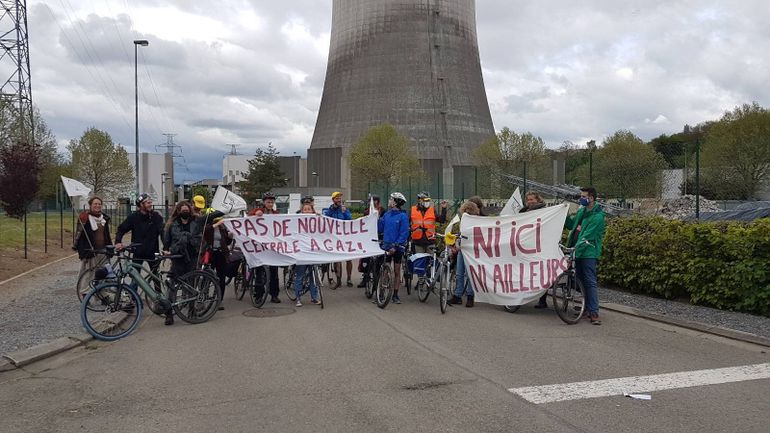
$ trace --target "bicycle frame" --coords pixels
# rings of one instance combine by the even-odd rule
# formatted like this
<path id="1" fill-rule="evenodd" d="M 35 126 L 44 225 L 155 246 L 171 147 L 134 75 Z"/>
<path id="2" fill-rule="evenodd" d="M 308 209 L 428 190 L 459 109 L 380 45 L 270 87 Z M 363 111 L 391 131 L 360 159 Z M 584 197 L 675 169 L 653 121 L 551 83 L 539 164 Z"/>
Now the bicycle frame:
<path id="1" fill-rule="evenodd" d="M 172 306 L 184 304 L 197 298 L 189 298 L 177 299 L 172 303 L 162 292 L 163 289 L 169 290 L 168 286 L 160 276 L 150 271 L 147 276 L 141 275 L 144 268 L 142 264 L 133 262 L 131 258 L 121 256 L 120 260 L 126 260 L 128 267 L 125 273 L 133 279 L 133 283 L 141 289 L 151 300 L 156 302 L 160 300 L 168 301 Z M 160 292 L 153 289 L 148 281 L 148 278 L 157 284 L 161 288 Z M 182 281 L 179 281 L 180 284 L 187 284 Z"/>

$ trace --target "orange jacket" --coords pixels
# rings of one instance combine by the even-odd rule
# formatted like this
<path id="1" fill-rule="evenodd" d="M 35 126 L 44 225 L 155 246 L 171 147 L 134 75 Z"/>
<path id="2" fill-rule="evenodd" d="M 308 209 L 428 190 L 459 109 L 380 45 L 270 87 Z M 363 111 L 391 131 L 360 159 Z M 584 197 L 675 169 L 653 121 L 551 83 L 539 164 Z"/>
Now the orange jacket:
<path id="1" fill-rule="evenodd" d="M 419 210 L 417 206 L 412 206 L 410 219 L 411 223 L 411 239 L 414 241 L 423 241 L 427 240 L 431 241 L 435 240 L 436 220 L 437 220 L 435 211 L 432 206 L 427 209 L 424 214 Z"/>

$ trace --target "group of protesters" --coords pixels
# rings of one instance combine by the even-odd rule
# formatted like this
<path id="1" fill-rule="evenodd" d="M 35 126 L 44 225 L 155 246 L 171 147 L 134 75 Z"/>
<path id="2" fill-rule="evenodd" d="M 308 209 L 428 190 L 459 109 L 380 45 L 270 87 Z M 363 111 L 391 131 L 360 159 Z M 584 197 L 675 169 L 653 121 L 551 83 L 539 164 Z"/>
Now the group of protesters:
<path id="1" fill-rule="evenodd" d="M 154 273 L 160 264 L 155 255 L 160 249 L 164 255 L 175 255 L 171 262 L 171 274 L 182 275 L 199 266 L 204 251 L 210 251 L 209 262 L 216 272 L 223 296 L 229 270 L 232 236 L 222 224 L 224 213 L 207 207 L 204 196 L 195 196 L 192 201 L 182 201 L 176 204 L 169 219 L 164 223 L 162 215 L 153 210 L 153 201 L 149 195 L 141 194 L 136 201 L 137 210 L 129 215 L 117 228 L 114 240 L 116 251 L 123 248 L 123 237 L 129 232 L 133 243 L 141 244 L 134 250 L 133 260 L 146 262 Z M 392 303 L 399 304 L 400 270 L 407 246 L 411 253 L 427 253 L 435 245 L 437 225 L 447 222 L 447 201 L 441 201 L 437 211 L 429 194 L 425 192 L 418 193 L 416 202 L 409 210 L 404 209 L 407 199 L 401 193 L 395 192 L 388 197 L 387 209 L 383 208 L 380 198 L 372 195 L 372 202 L 379 215 L 378 222 L 379 241 L 388 259 L 394 263 L 396 278 L 392 298 Z M 587 317 L 594 324 L 599 324 L 596 267 L 600 255 L 604 230 L 604 212 L 596 203 L 596 190 L 591 187 L 581 188 L 580 207 L 575 215 L 567 218 L 565 228 L 570 230 L 568 245 L 576 248 L 576 271 L 585 289 Z M 114 243 L 110 231 L 110 217 L 102 212 L 102 198 L 94 196 L 88 200 L 89 209 L 80 214 L 74 247 L 78 251 L 81 262 L 81 273 L 101 266 L 107 258 L 103 255 L 95 255 L 94 252 Z M 456 289 L 449 303 L 457 305 L 475 306 L 473 284 L 464 284 L 466 274 L 463 255 L 457 245 L 456 250 Z M 324 216 L 344 220 L 352 220 L 351 211 L 345 206 L 342 192 L 334 192 L 331 197 L 333 203 L 321 212 Z M 273 303 L 280 303 L 279 267 L 268 266 L 265 285 Z M 274 193 L 264 193 L 260 204 L 247 214 L 254 216 L 279 213 Z M 464 214 L 485 216 L 483 203 L 480 197 L 471 197 L 459 206 L 458 214 L 461 219 Z M 520 212 L 527 212 L 542 208 L 547 205 L 537 192 L 528 192 Z M 300 293 L 306 266 L 296 266 L 295 273 L 296 306 L 301 306 Z M 413 274 L 417 276 L 417 284 L 424 284 L 427 266 L 424 261 L 411 264 Z M 313 197 L 303 197 L 298 213 L 317 214 Z M 362 259 L 357 269 L 364 274 L 359 287 L 364 287 L 371 272 L 366 271 L 372 260 Z M 335 289 L 342 285 L 342 264 L 334 264 Z M 346 285 L 352 287 L 352 260 L 345 263 Z M 314 285 L 310 288 L 311 304 L 319 304 L 317 289 Z M 539 299 L 535 308 L 547 308 L 546 294 Z M 167 312 L 165 324 L 173 324 L 173 312 Z"/>

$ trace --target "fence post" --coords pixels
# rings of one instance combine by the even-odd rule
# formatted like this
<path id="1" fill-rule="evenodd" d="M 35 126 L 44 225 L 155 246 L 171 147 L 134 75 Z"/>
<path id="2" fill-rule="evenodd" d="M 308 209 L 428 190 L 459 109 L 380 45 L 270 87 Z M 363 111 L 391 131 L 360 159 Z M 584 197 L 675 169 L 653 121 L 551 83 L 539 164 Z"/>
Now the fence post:
<path id="1" fill-rule="evenodd" d="M 28 207 L 25 206 L 24 217 L 24 258 L 27 259 L 28 257 L 27 232 L 27 227 L 28 229 L 27 223 Z"/>
<path id="2" fill-rule="evenodd" d="M 44 251 L 47 255 L 48 251 L 47 240 L 47 236 L 48 230 L 47 231 L 48 223 L 47 215 L 48 217 L 47 206 L 47 201 L 45 200 L 43 201 L 44 213 Z"/>
<path id="3" fill-rule="evenodd" d="M 700 221 L 699 220 L 700 214 L 700 142 L 699 138 L 696 138 L 696 169 L 695 178 L 696 208 L 696 220 Z"/>
<path id="4" fill-rule="evenodd" d="M 60 248 L 64 249 L 63 244 L 63 201 L 59 200 L 59 204 L 58 202 L 60 213 Z"/>
<path id="5" fill-rule="evenodd" d="M 479 195 L 478 190 L 478 167 L 474 167 L 474 195 L 477 196 Z"/>
<path id="6" fill-rule="evenodd" d="M 527 185 L 527 163 L 525 160 L 523 163 L 524 170 L 523 181 L 523 191 L 522 191 L 525 195 L 528 190 Z"/>

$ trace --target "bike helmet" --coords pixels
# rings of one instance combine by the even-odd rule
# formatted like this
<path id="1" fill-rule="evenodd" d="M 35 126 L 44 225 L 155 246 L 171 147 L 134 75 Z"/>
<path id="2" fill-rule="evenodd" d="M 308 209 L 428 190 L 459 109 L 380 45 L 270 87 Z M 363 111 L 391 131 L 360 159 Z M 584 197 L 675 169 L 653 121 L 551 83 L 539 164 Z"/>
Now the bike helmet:
<path id="1" fill-rule="evenodd" d="M 301 204 L 306 204 L 315 202 L 314 201 L 314 197 L 312 196 L 306 196 L 301 198 Z"/>
<path id="2" fill-rule="evenodd" d="M 276 198 L 275 194 L 271 192 L 264 192 L 262 196 L 262 200 L 271 199 L 275 200 Z"/>
<path id="3" fill-rule="evenodd" d="M 398 192 L 395 192 L 390 195 L 390 198 L 394 200 L 396 206 L 400 208 L 402 206 L 406 203 L 406 199 L 402 193 Z"/>
<path id="4" fill-rule="evenodd" d="M 142 203 L 147 200 L 151 200 L 151 199 L 150 195 L 146 193 L 143 193 L 139 195 L 136 200 L 135 203 L 137 207 L 141 206 Z"/>
<path id="5" fill-rule="evenodd" d="M 419 193 L 418 193 L 417 197 L 418 201 L 421 201 L 430 200 L 430 194 L 427 192 L 423 191 Z"/>

